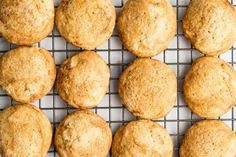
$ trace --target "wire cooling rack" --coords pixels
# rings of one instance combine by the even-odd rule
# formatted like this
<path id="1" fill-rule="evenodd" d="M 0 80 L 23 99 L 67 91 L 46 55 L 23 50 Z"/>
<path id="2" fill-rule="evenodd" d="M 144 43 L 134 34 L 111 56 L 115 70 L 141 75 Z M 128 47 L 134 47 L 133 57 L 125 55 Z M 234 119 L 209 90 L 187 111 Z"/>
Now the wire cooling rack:
<path id="1" fill-rule="evenodd" d="M 189 2 L 189 0 L 170 0 L 171 3 L 176 10 L 178 18 L 178 32 L 165 51 L 161 54 L 154 57 L 168 64 L 173 70 L 175 72 L 178 79 L 178 96 L 176 104 L 171 112 L 165 117 L 156 121 L 158 123 L 164 126 L 170 134 L 174 143 L 174 157 L 178 157 L 178 152 L 181 141 L 186 129 L 190 127 L 195 122 L 201 119 L 190 112 L 183 99 L 182 85 L 183 79 L 187 70 L 195 59 L 202 55 L 194 49 L 191 46 L 185 39 L 182 32 L 181 23 L 182 17 Z M 136 58 L 124 48 L 119 39 L 116 29 L 110 39 L 96 50 L 98 54 L 100 54 L 110 67 L 111 74 L 110 85 L 109 89 L 106 95 L 100 105 L 92 110 L 103 117 L 111 127 L 113 132 L 114 133 L 118 127 L 133 120 L 137 119 L 123 107 L 119 99 L 117 88 L 117 84 L 119 76 L 129 62 Z M 67 105 L 61 100 L 54 87 L 50 93 L 40 100 L 33 103 L 36 106 L 45 112 L 49 118 L 53 127 L 55 128 L 64 116 L 75 110 Z M 53 33 L 36 45 L 48 49 L 54 57 L 58 68 L 64 59 L 82 50 L 81 49 L 73 46 L 64 40 L 54 28 Z M 229 127 L 236 131 L 236 107 L 218 119 L 223 120 Z M 234 67 L 236 67 L 236 48 L 236 44 L 228 51 L 219 57 L 230 63 Z M 0 91 L 0 109 L 2 109 L 16 103 L 1 90 Z M 0 53 L 2 54 L 15 47 L 15 45 L 9 44 L 2 38 L 0 38 Z M 112 0 L 114 5 L 115 5 L 117 14 L 121 9 L 126 0 Z M 58 155 L 54 147 L 52 146 L 47 156 L 48 157 L 57 157 Z M 61 0 L 55 0 L 55 7 L 57 7 Z M 230 0 L 231 4 L 236 4 L 236 0 Z"/>

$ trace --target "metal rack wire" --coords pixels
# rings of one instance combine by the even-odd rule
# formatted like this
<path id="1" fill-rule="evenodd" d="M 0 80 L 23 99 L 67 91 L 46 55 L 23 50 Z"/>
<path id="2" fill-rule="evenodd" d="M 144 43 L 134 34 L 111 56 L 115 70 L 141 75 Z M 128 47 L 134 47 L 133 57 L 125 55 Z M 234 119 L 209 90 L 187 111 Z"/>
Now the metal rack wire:
<path id="1" fill-rule="evenodd" d="M 172 41 L 167 49 L 161 54 L 153 58 L 161 60 L 168 64 L 176 73 L 178 80 L 178 96 L 176 104 L 171 113 L 164 118 L 156 121 L 158 123 L 164 126 L 169 132 L 174 142 L 175 147 L 174 150 L 174 157 L 177 157 L 180 144 L 185 131 L 189 127 L 196 121 L 201 119 L 190 112 L 183 100 L 182 88 L 182 84 L 185 73 L 188 68 L 195 59 L 202 55 L 190 46 L 191 45 L 184 39 L 181 27 L 181 21 L 183 13 L 187 6 L 190 0 L 170 0 L 177 13 L 178 21 L 178 31 L 175 37 Z M 121 43 L 118 36 L 117 31 L 114 31 L 112 37 L 102 46 L 96 49 L 96 52 L 100 54 L 107 62 L 110 68 L 111 76 L 109 89 L 102 103 L 97 107 L 92 110 L 102 116 L 107 121 L 114 132 L 121 125 L 137 118 L 128 112 L 121 104 L 118 97 L 118 93 L 116 88 L 119 75 L 129 62 L 135 57 L 128 52 Z M 33 104 L 38 107 L 47 114 L 53 127 L 55 128 L 63 117 L 73 111 L 75 110 L 68 106 L 61 100 L 56 91 L 54 87 L 48 95 Z M 62 60 L 77 52 L 81 51 L 81 49 L 75 47 L 64 41 L 56 30 L 54 30 L 51 35 L 39 43 L 37 43 L 38 46 L 47 48 L 53 55 L 56 61 L 57 67 L 59 67 Z M 231 111 L 219 118 L 224 121 L 236 132 L 236 111 L 235 107 Z M 236 46 L 220 57 L 228 62 L 233 66 L 236 67 L 236 56 L 234 56 Z M 0 110 L 10 105 L 16 103 L 2 91 L 0 91 Z M 2 54 L 15 47 L 15 46 L 8 43 L 0 37 L 0 53 Z M 125 0 L 113 0 L 113 2 L 118 13 L 123 5 Z M 50 157 L 54 157 L 58 156 L 54 147 L 52 146 L 47 156 Z M 55 0 L 55 7 L 59 4 L 60 0 Z M 231 4 L 236 3 L 236 1 L 230 0 Z"/>

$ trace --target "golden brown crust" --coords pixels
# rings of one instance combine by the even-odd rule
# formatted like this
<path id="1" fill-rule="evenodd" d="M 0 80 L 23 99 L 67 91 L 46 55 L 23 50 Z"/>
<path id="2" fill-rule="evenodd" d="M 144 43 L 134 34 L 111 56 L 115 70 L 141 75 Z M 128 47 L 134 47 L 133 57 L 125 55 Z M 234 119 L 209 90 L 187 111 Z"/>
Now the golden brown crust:
<path id="1" fill-rule="evenodd" d="M 52 136 L 52 128 L 50 122 L 44 113 L 37 108 L 31 105 L 16 105 L 18 106 L 13 106 L 5 109 L 0 115 L 0 152 L 3 157 L 42 157 L 46 156 L 48 150 L 51 144 Z"/>
<path id="2" fill-rule="evenodd" d="M 193 45 L 197 49 L 201 52 L 207 55 L 212 56 L 216 56 L 221 54 L 227 51 L 233 44 L 236 40 L 236 12 L 233 6 L 226 0 L 191 0 L 183 19 L 183 31 L 185 36 Z"/>
<path id="3" fill-rule="evenodd" d="M 0 85 L 6 93 L 12 97 L 15 101 L 24 103 L 28 103 L 33 102 L 39 99 L 44 96 L 50 91 L 53 86 L 56 76 L 56 68 L 54 60 L 49 52 L 45 49 L 33 46 L 34 47 L 23 47 L 25 46 L 11 50 L 3 55 L 0 59 Z"/>
<path id="4" fill-rule="evenodd" d="M 94 107 L 100 103 L 106 92 L 108 90 L 110 74 L 109 69 L 105 62 L 99 55 L 92 51 L 83 51 L 65 60 L 62 64 L 58 72 L 57 78 L 56 85 L 57 90 L 62 99 L 70 105 L 76 108 L 82 108 L 82 109 Z"/>
<path id="5" fill-rule="evenodd" d="M 142 58 L 144 59 L 137 59 L 130 64 L 120 76 L 119 85 L 119 94 L 122 101 L 126 108 L 135 115 L 139 116 L 145 119 L 157 119 L 165 116 L 169 112 L 170 112 L 174 105 L 176 100 L 177 92 L 177 82 L 176 77 L 172 70 L 168 66 L 162 62 L 154 59 Z"/>
<path id="6" fill-rule="evenodd" d="M 236 136 L 234 132 L 223 122 L 219 120 L 206 120 L 195 123 L 189 130 L 188 128 L 188 130 L 184 137 L 183 143 L 182 144 L 180 148 L 180 157 L 235 157 L 236 155 Z"/>
<path id="7" fill-rule="evenodd" d="M 176 14 L 170 3 L 166 0 L 128 0 L 121 12 L 119 16 L 117 26 L 121 40 L 122 40 L 126 48 L 134 54 L 141 57 L 150 57 L 156 55 L 160 53 L 165 49 L 166 49 L 170 41 L 174 36 L 177 29 Z"/>
<path id="8" fill-rule="evenodd" d="M 213 118 L 219 117 L 225 113 L 229 110 L 235 105 L 236 101 L 236 73 L 230 65 L 224 61 L 220 59 L 212 57 L 201 57 L 194 62 L 190 69 L 185 77 L 183 91 L 184 89 L 184 96 L 187 103 L 190 109 L 196 114 L 202 117 Z"/>
<path id="9" fill-rule="evenodd" d="M 78 111 L 71 114 L 66 117 L 59 125 L 56 130 L 55 139 L 55 145 L 61 157 L 76 157 L 80 156 L 89 157 L 105 157 L 108 153 L 111 146 L 112 140 L 112 134 L 111 130 L 105 121 L 101 117 L 94 113 L 89 111 L 84 110 L 82 111 Z"/>
<path id="10" fill-rule="evenodd" d="M 12 43 L 19 45 L 30 45 L 40 41 L 48 35 L 52 31 L 54 23 L 54 0 L 13 0 L 15 1 L 9 0 L 0 0 L 0 34 L 7 40 Z"/>
<path id="11" fill-rule="evenodd" d="M 89 50 L 93 49 L 99 46 L 105 42 L 112 34 L 115 24 L 116 15 L 114 6 L 112 4 L 111 0 L 63 0 L 60 4 L 57 10 L 56 14 L 56 18 L 55 20 L 57 28 L 61 35 L 69 42 L 76 46 Z"/>
<path id="12" fill-rule="evenodd" d="M 115 157 L 172 157 L 173 151 L 173 144 L 171 138 L 166 130 L 161 126 L 151 121 L 145 120 L 140 120 L 131 122 L 130 123 L 119 128 L 114 137 L 112 145 L 112 156 Z"/>

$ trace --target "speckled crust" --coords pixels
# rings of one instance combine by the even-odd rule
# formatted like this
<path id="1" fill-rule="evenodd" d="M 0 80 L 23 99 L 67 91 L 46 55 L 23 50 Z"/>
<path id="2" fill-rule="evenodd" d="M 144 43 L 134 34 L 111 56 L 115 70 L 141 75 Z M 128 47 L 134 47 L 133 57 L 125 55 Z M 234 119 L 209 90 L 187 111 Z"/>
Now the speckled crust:
<path id="1" fill-rule="evenodd" d="M 82 111 L 78 111 L 71 114 L 64 119 L 59 125 L 56 130 L 55 139 L 55 145 L 59 153 L 60 157 L 79 157 L 77 156 L 84 157 L 105 157 L 108 153 L 111 146 L 112 140 L 112 134 L 111 130 L 105 121 L 101 117 L 94 113 L 89 111 L 84 110 Z"/>
<path id="2" fill-rule="evenodd" d="M 165 64 L 160 61 L 152 59 L 142 58 L 144 59 L 137 59 L 130 64 L 125 70 L 120 77 L 119 84 L 119 94 L 122 101 L 126 108 L 135 115 L 145 119 L 157 119 L 165 116 L 169 112 L 170 112 L 176 101 L 177 91 L 177 82 L 176 77 L 172 70 Z"/>
<path id="3" fill-rule="evenodd" d="M 15 101 L 24 103 L 28 103 L 33 102 L 39 99 L 47 94 L 53 86 L 56 76 L 56 68 L 54 60 L 49 52 L 45 49 L 33 46 L 35 47 L 21 47 L 11 50 L 3 55 L 0 59 L 0 85 L 7 94 L 12 97 Z"/>
<path id="4" fill-rule="evenodd" d="M 193 45 L 197 49 L 201 52 L 207 55 L 212 56 L 216 56 L 221 54 L 227 51 L 233 44 L 236 40 L 236 12 L 233 6 L 229 2 L 228 0 L 191 0 L 183 19 L 183 31 L 185 36 Z"/>
<path id="5" fill-rule="evenodd" d="M 85 51 L 77 54 L 65 60 L 62 64 L 60 68 L 57 76 L 56 87 L 59 94 L 65 102 L 72 106 L 76 108 L 82 108 L 82 109 L 94 107 L 100 103 L 102 99 L 105 95 L 109 85 L 110 72 L 108 67 L 104 61 L 99 55 L 92 51 Z"/>
<path id="6" fill-rule="evenodd" d="M 187 103 L 190 109 L 196 114 L 201 117 L 214 118 L 218 117 L 222 115 L 232 108 L 236 103 L 236 73 L 230 65 L 224 61 L 220 59 L 212 57 L 201 57 L 195 61 L 185 77 L 183 91 L 184 89 L 184 96 Z"/>
<path id="7" fill-rule="evenodd" d="M 223 122 L 219 120 L 206 120 L 195 123 L 190 129 L 189 129 L 185 135 L 183 142 L 180 148 L 180 157 L 235 157 L 236 155 L 236 136 L 234 132 Z"/>
<path id="8" fill-rule="evenodd" d="M 0 34 L 7 40 L 12 43 L 20 45 L 30 45 L 40 41 L 48 35 L 52 31 L 54 23 L 54 0 L 0 0 Z"/>
<path id="9" fill-rule="evenodd" d="M 55 18 L 57 28 L 61 35 L 69 42 L 76 46 L 89 50 L 93 49 L 99 46 L 105 42 L 112 34 L 115 25 L 115 21 L 116 17 L 115 9 L 111 1 L 112 0 L 63 0 L 60 4 L 56 13 L 56 20 Z"/>
<path id="10" fill-rule="evenodd" d="M 134 54 L 141 57 L 150 57 L 156 55 L 160 53 L 165 49 L 166 49 L 170 41 L 174 36 L 177 29 L 176 14 L 174 10 L 168 1 L 169 0 L 128 0 L 121 12 L 119 16 L 117 26 L 121 40 L 122 40 L 126 48 Z"/>
<path id="11" fill-rule="evenodd" d="M 52 130 L 50 122 L 44 113 L 37 108 L 31 105 L 19 105 L 6 108 L 0 115 L 0 152 L 3 157 L 45 157 L 49 148 L 51 144 L 52 138 Z"/>
<path id="12" fill-rule="evenodd" d="M 112 147 L 112 156 L 115 157 L 172 157 L 173 151 L 173 144 L 171 138 L 166 130 L 161 126 L 151 121 L 145 120 L 140 120 L 136 121 L 133 121 L 126 125 L 119 128 L 114 137 Z"/>

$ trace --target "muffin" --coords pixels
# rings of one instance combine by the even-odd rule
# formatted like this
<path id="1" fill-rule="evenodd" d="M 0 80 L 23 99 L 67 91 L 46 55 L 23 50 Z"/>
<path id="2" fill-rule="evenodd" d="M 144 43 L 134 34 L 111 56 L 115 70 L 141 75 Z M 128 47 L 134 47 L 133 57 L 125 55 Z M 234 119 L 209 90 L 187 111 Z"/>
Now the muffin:
<path id="1" fill-rule="evenodd" d="M 189 5 L 183 18 L 183 31 L 185 36 L 191 43 L 194 47 L 204 54 L 211 56 L 216 56 L 221 54 L 225 52 L 232 47 L 236 39 L 236 12 L 233 6 L 229 2 L 228 0 L 191 0 Z"/>
<path id="2" fill-rule="evenodd" d="M 137 59 L 132 62 L 124 71 L 121 75 L 119 81 L 119 87 L 118 89 L 121 100 L 124 105 L 129 111 L 135 115 L 145 119 L 157 119 L 163 117 L 170 112 L 174 105 L 176 101 L 177 91 L 177 81 L 176 77 L 174 73 L 167 65 L 160 61 L 146 58 Z"/>
<path id="3" fill-rule="evenodd" d="M 236 155 L 236 136 L 234 132 L 223 122 L 219 120 L 206 120 L 195 123 L 188 131 L 187 131 L 184 137 L 183 142 L 180 148 L 180 154 L 179 152 L 180 157 L 235 157 Z"/>
<path id="4" fill-rule="evenodd" d="M 116 15 L 114 6 L 112 4 L 111 0 L 62 0 L 57 10 L 55 19 L 57 28 L 60 33 L 66 40 L 74 45 L 82 48 L 88 50 L 94 49 L 104 43 L 112 34 L 115 24 Z"/>
<path id="5" fill-rule="evenodd" d="M 45 49 L 37 47 L 23 47 L 25 46 L 11 50 L 3 55 L 0 59 L 0 85 L 7 94 L 12 97 L 15 101 L 25 103 L 33 102 L 41 98 L 47 94 L 53 86 L 56 76 L 56 67 L 53 58 L 49 52 Z"/>
<path id="6" fill-rule="evenodd" d="M 92 51 L 84 51 L 77 54 L 65 60 L 62 64 L 58 72 L 56 84 L 56 87 L 59 94 L 64 101 L 73 107 L 82 109 L 95 107 L 99 104 L 105 95 L 109 85 L 109 81 L 110 75 L 109 68 L 102 58 L 96 53 Z"/>
<path id="7" fill-rule="evenodd" d="M 30 45 L 40 41 L 47 36 L 52 31 L 54 23 L 54 0 L 16 0 L 12 1 L 6 0 L 0 0 L 0 33 L 5 39 L 11 43 L 19 45 Z"/>
<path id="8" fill-rule="evenodd" d="M 0 154 L 4 157 L 44 157 L 47 153 L 51 144 L 52 136 L 52 128 L 50 122 L 44 113 L 37 108 L 31 105 L 26 104 L 22 105 L 12 106 L 3 110 L 0 115 Z"/>
<path id="9" fill-rule="evenodd" d="M 66 117 L 59 125 L 56 130 L 55 139 L 55 145 L 60 157 L 76 157 L 80 156 L 97 157 L 105 157 L 109 152 L 111 146 L 112 138 L 112 133 L 110 128 L 102 118 L 96 114 L 92 112 L 83 110 L 85 111 L 78 111 L 71 114 Z"/>
<path id="10" fill-rule="evenodd" d="M 184 82 L 183 90 L 185 99 L 188 106 L 192 112 L 199 116 L 209 118 L 216 118 L 222 115 L 231 109 L 235 105 L 236 101 L 236 73 L 230 65 L 224 61 L 220 59 L 212 57 L 201 57 L 194 61 L 191 67 L 185 77 Z"/>
<path id="11" fill-rule="evenodd" d="M 151 121 L 145 120 L 137 120 L 139 121 L 134 121 L 127 124 L 119 128 L 114 137 L 112 147 L 112 156 L 115 157 L 172 157 L 173 151 L 173 144 L 171 138 L 166 130 L 161 126 Z"/>
<path id="12" fill-rule="evenodd" d="M 150 57 L 156 55 L 160 53 L 167 48 L 170 41 L 174 36 L 177 29 L 176 14 L 170 3 L 166 0 L 129 0 L 124 6 L 118 18 L 117 26 L 120 38 L 127 49 L 135 55 L 142 57 Z"/>

